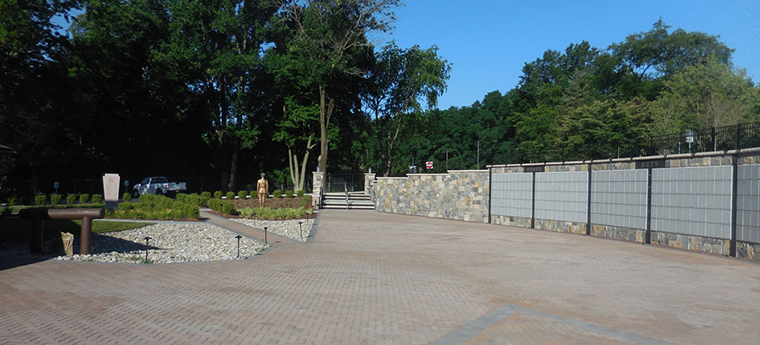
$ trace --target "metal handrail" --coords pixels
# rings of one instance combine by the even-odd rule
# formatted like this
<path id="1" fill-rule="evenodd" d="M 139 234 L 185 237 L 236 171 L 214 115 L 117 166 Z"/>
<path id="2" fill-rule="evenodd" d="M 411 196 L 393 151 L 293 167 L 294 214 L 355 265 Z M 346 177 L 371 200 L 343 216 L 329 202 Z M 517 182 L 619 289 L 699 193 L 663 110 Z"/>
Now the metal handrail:
<path id="1" fill-rule="evenodd" d="M 345 197 L 346 209 L 349 209 L 349 202 L 348 200 L 349 196 L 347 188 L 347 183 L 348 182 L 344 181 L 344 187 Z"/>

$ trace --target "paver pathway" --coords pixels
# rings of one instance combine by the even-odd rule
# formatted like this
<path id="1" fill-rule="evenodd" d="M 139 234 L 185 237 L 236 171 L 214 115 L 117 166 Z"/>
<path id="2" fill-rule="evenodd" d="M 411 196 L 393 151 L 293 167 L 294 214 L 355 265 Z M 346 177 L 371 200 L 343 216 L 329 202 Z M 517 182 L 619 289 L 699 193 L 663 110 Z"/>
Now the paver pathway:
<path id="1" fill-rule="evenodd" d="M 725 258 L 581 236 L 489 225 L 360 211 L 322 211 L 313 243 L 284 243 L 255 259 L 247 261 L 144 265 L 61 262 L 48 261 L 0 271 L 0 344 L 124 344 L 128 343 L 151 344 L 445 344 L 600 343 L 757 344 L 760 337 L 760 265 Z"/>

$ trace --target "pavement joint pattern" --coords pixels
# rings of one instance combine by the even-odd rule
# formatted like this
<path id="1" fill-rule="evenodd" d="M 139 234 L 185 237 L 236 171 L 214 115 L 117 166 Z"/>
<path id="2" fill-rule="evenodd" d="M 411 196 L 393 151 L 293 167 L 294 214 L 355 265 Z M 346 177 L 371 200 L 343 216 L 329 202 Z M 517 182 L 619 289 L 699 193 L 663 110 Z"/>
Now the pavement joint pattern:
<path id="1" fill-rule="evenodd" d="M 758 344 L 760 327 L 760 265 L 731 259 L 575 235 L 475 223 L 352 210 L 322 210 L 318 229 L 308 243 L 284 241 L 254 260 L 147 265 L 46 261 L 0 269 L 0 344 L 290 344 L 588 344 L 660 344 Z"/>

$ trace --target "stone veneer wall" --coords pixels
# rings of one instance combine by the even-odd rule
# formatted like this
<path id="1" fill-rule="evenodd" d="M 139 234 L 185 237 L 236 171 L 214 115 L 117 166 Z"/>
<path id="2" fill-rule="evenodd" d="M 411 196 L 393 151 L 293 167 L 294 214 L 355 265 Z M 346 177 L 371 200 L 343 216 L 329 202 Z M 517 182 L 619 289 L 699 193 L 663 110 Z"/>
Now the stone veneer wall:
<path id="1" fill-rule="evenodd" d="M 404 214 L 487 223 L 489 211 L 489 172 L 485 170 L 464 170 L 462 171 L 450 171 L 446 174 L 411 174 L 407 177 L 399 178 L 378 177 L 374 186 L 375 198 L 376 211 Z"/>

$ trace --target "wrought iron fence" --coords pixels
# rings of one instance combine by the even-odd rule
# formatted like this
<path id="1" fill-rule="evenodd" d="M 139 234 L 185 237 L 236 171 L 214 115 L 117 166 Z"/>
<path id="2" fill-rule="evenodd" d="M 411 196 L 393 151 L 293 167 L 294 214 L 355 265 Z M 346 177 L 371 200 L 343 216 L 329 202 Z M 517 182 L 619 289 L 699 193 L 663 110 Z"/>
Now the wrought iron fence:
<path id="1" fill-rule="evenodd" d="M 677 133 L 660 136 L 650 137 L 648 155 L 655 155 L 702 152 L 742 149 L 760 146 L 760 122 L 751 123 L 720 127 L 713 127 L 705 129 L 685 131 L 681 133 Z"/>

